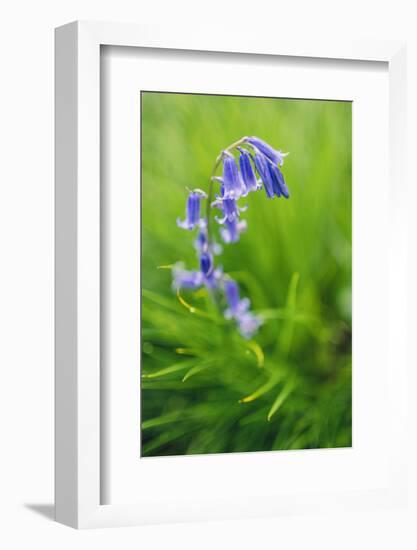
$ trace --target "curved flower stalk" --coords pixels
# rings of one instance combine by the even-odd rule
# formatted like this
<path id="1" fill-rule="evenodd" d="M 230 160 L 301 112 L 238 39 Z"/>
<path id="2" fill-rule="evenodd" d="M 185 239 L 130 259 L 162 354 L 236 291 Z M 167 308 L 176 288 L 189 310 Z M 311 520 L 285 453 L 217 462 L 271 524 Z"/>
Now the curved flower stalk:
<path id="1" fill-rule="evenodd" d="M 212 293 L 222 293 L 227 306 L 223 313 L 225 318 L 234 321 L 243 337 L 249 339 L 256 333 L 262 323 L 262 318 L 250 311 L 250 301 L 247 297 L 241 299 L 238 284 L 226 274 L 224 274 L 221 266 L 215 267 L 214 256 L 221 253 L 222 247 L 215 241 L 211 227 L 211 214 L 214 207 L 222 213 L 214 218 L 220 227 L 220 236 L 225 244 L 236 243 L 239 239 L 241 233 L 247 229 L 247 222 L 241 218 L 241 213 L 245 211 L 247 206 L 238 205 L 238 201 L 263 187 L 268 198 L 280 197 L 289 198 L 289 191 L 280 168 L 284 163 L 284 159 L 288 154 L 275 149 L 258 137 L 253 136 L 242 138 L 222 151 L 216 160 L 207 193 L 199 189 L 190 190 L 187 199 L 185 220 L 177 220 L 177 226 L 187 230 L 199 229 L 194 244 L 198 256 L 199 270 L 187 271 L 181 261 L 173 266 L 173 286 L 174 290 L 186 289 L 195 290 L 204 286 Z M 201 217 L 201 203 L 206 200 L 205 216 Z M 213 187 L 216 183 L 220 187 L 213 201 Z M 222 176 L 217 176 L 216 171 L 222 163 Z"/>

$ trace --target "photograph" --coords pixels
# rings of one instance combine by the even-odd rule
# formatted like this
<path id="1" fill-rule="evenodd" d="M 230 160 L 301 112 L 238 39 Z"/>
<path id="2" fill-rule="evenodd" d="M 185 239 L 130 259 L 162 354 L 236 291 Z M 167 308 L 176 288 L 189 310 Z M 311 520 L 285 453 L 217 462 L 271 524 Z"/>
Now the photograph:
<path id="1" fill-rule="evenodd" d="M 142 457 L 345 448 L 352 447 L 352 101 L 205 94 L 142 90 L 138 95 L 141 116 L 137 126 L 142 140 L 137 160 L 140 164 L 141 261 L 140 272 L 141 363 L 140 368 L 141 425 L 138 429 Z"/>

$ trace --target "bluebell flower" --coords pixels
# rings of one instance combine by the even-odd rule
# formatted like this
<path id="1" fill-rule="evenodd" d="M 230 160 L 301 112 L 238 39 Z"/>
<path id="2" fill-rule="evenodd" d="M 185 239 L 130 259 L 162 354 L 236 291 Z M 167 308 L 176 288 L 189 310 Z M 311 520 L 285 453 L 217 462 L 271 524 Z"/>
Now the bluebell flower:
<path id="1" fill-rule="evenodd" d="M 185 270 L 182 263 L 176 263 L 173 269 L 173 287 L 176 291 L 182 288 L 189 289 L 197 289 L 202 286 L 204 281 L 203 274 L 199 271 L 193 271 Z"/>
<path id="2" fill-rule="evenodd" d="M 225 220 L 224 226 L 221 230 L 221 236 L 223 241 L 228 244 L 233 243 L 239 241 L 240 235 L 243 232 L 247 229 L 247 224 L 246 220 L 238 220 L 236 219 L 232 221 Z"/>
<path id="3" fill-rule="evenodd" d="M 222 246 L 213 239 L 209 243 L 207 232 L 207 224 L 205 219 L 202 219 L 200 223 L 200 229 L 198 233 L 197 237 L 194 242 L 195 249 L 196 249 L 199 255 L 203 252 L 212 252 L 213 254 L 218 255 L 222 253 Z"/>
<path id="4" fill-rule="evenodd" d="M 250 305 L 249 299 L 245 298 L 240 300 L 238 284 L 232 279 L 227 279 L 224 284 L 225 296 L 229 307 L 225 310 L 224 315 L 226 319 L 236 318 L 240 315 L 244 313 L 249 309 Z"/>
<path id="5" fill-rule="evenodd" d="M 284 153 L 271 147 L 271 146 L 259 138 L 255 136 L 245 137 L 245 142 L 251 145 L 263 154 L 266 158 L 270 160 L 273 164 L 282 166 L 284 162 L 284 158 L 288 155 L 288 153 Z"/>
<path id="6" fill-rule="evenodd" d="M 186 219 L 183 221 L 177 218 L 177 225 L 182 228 L 189 230 L 193 229 L 200 224 L 200 213 L 201 199 L 207 197 L 206 193 L 199 189 L 194 190 L 189 192 L 186 207 Z"/>
<path id="7" fill-rule="evenodd" d="M 244 314 L 240 315 L 237 321 L 239 330 L 242 336 L 246 339 L 252 338 L 262 324 L 262 319 L 258 316 L 250 312 L 245 312 Z"/>
<path id="8" fill-rule="evenodd" d="M 200 270 L 202 274 L 203 278 L 203 282 L 208 289 L 214 289 L 218 287 L 222 279 L 223 275 L 222 269 L 220 268 L 215 269 L 214 266 L 213 257 L 211 253 L 202 253 L 200 257 Z"/>
<path id="9" fill-rule="evenodd" d="M 213 259 L 211 254 L 207 252 L 203 252 L 200 257 L 200 269 L 204 276 L 210 276 L 211 273 L 213 269 Z"/>
<path id="10" fill-rule="evenodd" d="M 278 166 L 268 163 L 268 168 L 271 179 L 274 192 L 278 197 L 283 196 L 288 199 L 290 195 L 289 196 L 289 191 L 284 179 L 283 175 Z"/>
<path id="11" fill-rule="evenodd" d="M 184 265 L 181 261 L 173 266 L 173 288 L 177 290 L 181 289 L 196 290 L 204 285 L 211 290 L 220 286 L 222 282 L 223 272 L 221 267 L 214 268 L 213 259 L 210 254 L 203 253 L 200 258 L 200 271 L 193 271 L 184 269 Z"/>
<path id="12" fill-rule="evenodd" d="M 238 285 L 234 280 L 228 279 L 224 283 L 225 296 L 229 307 L 225 310 L 224 315 L 226 319 L 234 319 L 237 323 L 239 330 L 244 338 L 251 338 L 261 325 L 262 321 L 259 316 L 256 315 L 249 311 L 250 305 L 250 301 L 246 298 L 240 299 L 239 294 L 239 289 Z"/>
<path id="13" fill-rule="evenodd" d="M 221 284 L 223 279 L 223 271 L 221 267 L 217 267 L 219 268 L 211 269 L 205 276 L 204 274 L 203 282 L 206 287 L 211 290 L 218 288 Z"/>
<path id="14" fill-rule="evenodd" d="M 258 184 L 255 173 L 252 166 L 250 154 L 244 149 L 239 147 L 238 149 L 240 153 L 239 162 L 240 170 L 243 182 L 246 188 L 246 193 L 258 190 L 261 186 Z"/>
<path id="15" fill-rule="evenodd" d="M 200 222 L 199 227 L 199 231 L 195 240 L 194 245 L 198 253 L 205 252 L 209 250 L 210 243 L 209 242 L 207 230 L 207 221 L 204 217 Z"/>
<path id="16" fill-rule="evenodd" d="M 211 207 L 216 207 L 222 210 L 223 215 L 224 216 L 220 218 L 216 216 L 215 218 L 218 223 L 223 224 L 226 220 L 230 222 L 238 219 L 241 211 L 242 212 L 248 208 L 246 206 L 242 207 L 238 206 L 236 199 L 226 198 L 222 198 L 218 195 L 216 199 L 212 204 Z"/>
<path id="17" fill-rule="evenodd" d="M 231 153 L 224 151 L 222 154 L 223 167 L 222 188 L 222 196 L 225 198 L 237 199 L 245 193 L 245 187 L 241 177 L 234 157 Z"/>
<path id="18" fill-rule="evenodd" d="M 262 154 L 256 152 L 254 156 L 254 162 L 257 170 L 264 185 L 264 188 L 268 198 L 274 198 L 274 188 L 272 178 L 269 169 L 270 164 Z"/>
<path id="19" fill-rule="evenodd" d="M 208 249 L 209 244 L 208 242 L 208 238 L 207 231 L 205 228 L 201 229 L 200 230 L 195 241 L 195 248 L 200 252 L 206 252 Z"/>

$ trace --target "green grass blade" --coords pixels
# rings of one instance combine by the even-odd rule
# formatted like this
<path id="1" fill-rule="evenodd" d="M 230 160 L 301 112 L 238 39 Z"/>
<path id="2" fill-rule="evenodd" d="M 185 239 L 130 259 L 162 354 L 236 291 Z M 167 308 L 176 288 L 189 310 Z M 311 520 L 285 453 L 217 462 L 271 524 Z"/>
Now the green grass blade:
<path id="1" fill-rule="evenodd" d="M 181 310 L 175 302 L 164 297 L 154 292 L 147 289 L 142 288 L 142 297 L 143 297 L 165 308 L 178 314 Z"/>
<path id="2" fill-rule="evenodd" d="M 177 363 L 168 367 L 161 369 L 155 372 L 151 373 L 142 374 L 142 378 L 149 379 L 165 376 L 185 369 L 190 368 L 190 362 L 186 362 L 184 361 L 180 363 Z"/>
<path id="3" fill-rule="evenodd" d="M 264 366 L 265 359 L 264 354 L 262 349 L 256 341 L 250 340 L 251 341 L 246 341 L 245 344 L 250 351 L 252 351 L 256 358 L 258 367 L 261 368 Z"/>
<path id="4" fill-rule="evenodd" d="M 147 420 L 142 423 L 142 429 L 144 430 L 155 427 L 171 423 L 180 420 L 182 416 L 180 411 L 171 413 Z"/>
<path id="5" fill-rule="evenodd" d="M 294 389 L 294 381 L 289 381 L 283 388 L 276 398 L 267 415 L 267 420 L 270 421 L 272 417 L 278 410 Z"/>
<path id="6" fill-rule="evenodd" d="M 190 369 L 185 375 L 182 380 L 184 382 L 195 375 L 205 370 L 206 370 L 212 366 L 211 364 L 201 364 L 203 365 L 198 365 Z"/>
<path id="7" fill-rule="evenodd" d="M 291 278 L 288 291 L 286 304 L 289 311 L 294 312 L 296 305 L 297 290 L 300 276 L 298 272 L 294 272 Z"/>
<path id="8" fill-rule="evenodd" d="M 282 377 L 282 373 L 276 373 L 271 375 L 271 377 L 266 383 L 259 387 L 256 391 L 249 395 L 239 400 L 239 403 L 246 403 L 251 402 L 257 399 L 274 388 L 278 383 Z"/>
<path id="9" fill-rule="evenodd" d="M 295 321 L 297 292 L 299 277 L 299 272 L 294 272 L 290 281 L 287 296 L 286 306 L 288 314 L 288 318 L 281 332 L 281 336 L 278 341 L 278 349 L 283 357 L 287 357 L 290 351 L 293 337 Z"/>

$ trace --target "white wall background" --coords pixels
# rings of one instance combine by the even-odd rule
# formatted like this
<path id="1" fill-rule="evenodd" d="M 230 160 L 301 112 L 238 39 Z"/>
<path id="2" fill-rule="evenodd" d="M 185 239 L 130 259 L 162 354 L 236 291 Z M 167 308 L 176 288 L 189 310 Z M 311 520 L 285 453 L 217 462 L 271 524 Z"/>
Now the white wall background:
<path id="1" fill-rule="evenodd" d="M 52 522 L 53 476 L 53 27 L 77 19 L 106 20 L 168 24 L 179 26 L 212 22 L 214 34 L 217 21 L 248 27 L 248 31 L 282 33 L 301 36 L 319 34 L 357 38 L 370 37 L 407 39 L 409 56 L 408 107 L 409 118 L 410 230 L 410 327 L 416 322 L 412 313 L 416 306 L 416 246 L 411 239 L 417 232 L 414 158 L 417 150 L 416 130 L 417 66 L 417 22 L 412 1 L 365 0 L 344 2 L 320 0 L 238 2 L 234 0 L 208 0 L 204 2 L 180 0 L 154 0 L 145 3 L 138 0 L 15 0 L 0 7 L 0 368 L 2 373 L 0 387 L 0 547 L 7 549 L 34 547 L 39 548 L 128 548 L 177 549 L 233 548 L 338 549 L 350 548 L 409 549 L 417 547 L 417 536 L 413 521 L 417 516 L 417 509 L 339 516 L 282 517 L 272 520 L 133 528 L 99 531 L 77 532 Z M 413 370 L 415 353 L 410 346 L 410 458 L 415 459 L 416 417 L 415 394 L 417 378 Z M 411 475 L 411 506 L 416 503 L 415 460 Z M 410 340 L 414 339 L 414 327 L 410 329 Z"/>

